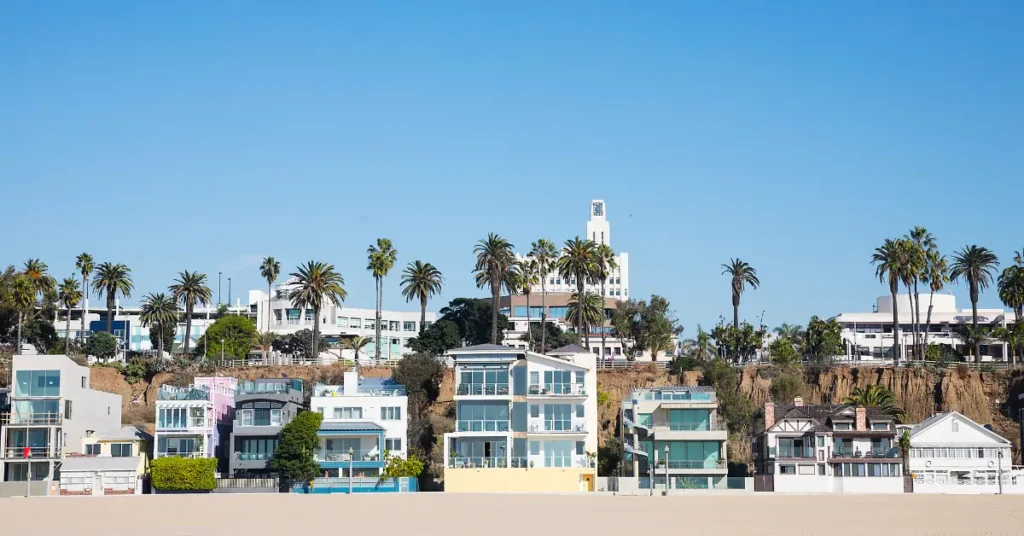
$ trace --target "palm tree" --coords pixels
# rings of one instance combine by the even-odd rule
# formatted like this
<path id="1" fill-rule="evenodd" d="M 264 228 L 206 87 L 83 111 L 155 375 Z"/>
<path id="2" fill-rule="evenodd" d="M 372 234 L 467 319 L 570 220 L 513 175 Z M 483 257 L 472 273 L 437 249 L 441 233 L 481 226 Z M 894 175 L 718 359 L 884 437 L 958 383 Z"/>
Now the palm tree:
<path id="1" fill-rule="evenodd" d="M 76 257 L 76 268 L 79 272 L 82 278 L 82 288 L 85 293 L 85 302 L 82 310 L 80 331 L 79 336 L 81 344 L 84 344 L 85 338 L 85 319 L 88 312 L 89 286 L 89 279 L 95 267 L 95 263 L 93 257 L 87 253 L 82 253 Z"/>
<path id="2" fill-rule="evenodd" d="M 58 291 L 58 298 L 60 302 L 66 309 L 65 355 L 70 355 L 70 321 L 71 309 L 77 305 L 82 298 L 82 293 L 77 280 L 71 276 L 63 280 L 60 285 Z"/>
<path id="3" fill-rule="evenodd" d="M 580 239 L 578 236 L 571 240 L 567 240 L 564 244 L 561 257 L 557 260 L 557 269 L 560 276 L 567 281 L 572 281 L 577 287 L 576 295 L 584 296 L 586 283 L 592 281 L 595 272 L 596 258 L 596 245 L 592 240 Z M 584 310 L 580 308 L 576 310 L 577 332 L 585 347 L 589 350 L 589 334 L 583 331 L 586 323 L 583 316 Z"/>
<path id="4" fill-rule="evenodd" d="M 948 274 L 949 267 L 946 258 L 940 254 L 936 249 L 928 253 L 927 258 L 927 268 L 921 279 L 921 280 L 929 285 L 930 292 L 926 323 L 923 346 L 926 353 L 928 346 L 928 340 L 932 315 L 934 294 L 943 289 L 945 284 L 949 281 Z"/>
<path id="5" fill-rule="evenodd" d="M 532 331 L 529 327 L 532 325 L 531 316 L 531 308 L 530 297 L 532 293 L 532 288 L 540 282 L 539 270 L 536 259 L 528 258 L 517 263 L 518 282 L 518 289 L 526 298 L 528 346 L 531 350 L 535 350 L 533 342 Z"/>
<path id="6" fill-rule="evenodd" d="M 118 294 L 127 299 L 131 297 L 131 292 L 134 288 L 131 276 L 131 270 L 123 264 L 116 264 L 105 262 L 95 268 L 95 278 L 92 283 L 92 289 L 96 292 L 98 297 L 106 295 L 107 323 L 107 332 L 113 334 L 113 318 Z"/>
<path id="7" fill-rule="evenodd" d="M 208 305 L 212 300 L 212 291 L 206 284 L 207 276 L 196 271 L 190 272 L 186 270 L 180 273 L 178 278 L 169 288 L 175 302 L 180 303 L 184 308 L 186 325 L 183 352 L 187 357 L 189 353 L 191 338 L 191 322 L 194 309 L 197 304 Z"/>
<path id="8" fill-rule="evenodd" d="M 268 305 L 266 310 L 267 322 L 267 331 L 270 332 L 270 322 L 271 314 L 270 309 L 272 289 L 273 284 L 279 276 L 281 269 L 281 264 L 272 256 L 268 256 L 262 260 L 260 270 L 261 276 L 268 282 Z"/>
<path id="9" fill-rule="evenodd" d="M 893 352 L 894 364 L 898 365 L 900 358 L 900 336 L 897 297 L 901 280 L 901 274 L 905 273 L 906 259 L 906 249 L 904 241 L 899 239 L 886 239 L 883 245 L 875 250 L 872 256 L 871 263 L 876 265 L 876 276 L 882 284 L 888 284 L 891 295 L 893 324 Z"/>
<path id="10" fill-rule="evenodd" d="M 354 336 L 354 337 L 343 342 L 344 346 L 354 351 L 354 357 L 355 369 L 358 371 L 360 367 L 359 358 L 360 351 L 375 340 L 371 337 Z"/>
<path id="11" fill-rule="evenodd" d="M 595 267 L 594 277 L 600 281 L 600 295 L 604 303 L 606 292 L 605 285 L 612 272 L 617 268 L 617 264 L 614 252 L 609 245 L 603 243 L 595 247 L 596 251 L 594 267 Z M 602 303 L 601 342 L 601 358 L 605 359 L 606 331 L 604 328 L 605 311 L 606 307 Z"/>
<path id="12" fill-rule="evenodd" d="M 418 334 L 423 335 L 425 328 L 425 315 L 429 298 L 441 293 L 444 279 L 440 271 L 430 263 L 423 263 L 420 259 L 408 264 L 404 270 L 401 282 L 402 287 L 402 294 L 406 297 L 407 303 L 415 299 L 419 300 L 421 308 L 421 316 Z"/>
<path id="13" fill-rule="evenodd" d="M 333 265 L 310 260 L 304 265 L 297 266 L 297 272 L 290 274 L 295 280 L 295 285 L 290 292 L 289 297 L 294 307 L 302 309 L 307 308 L 312 308 L 314 313 L 314 323 L 312 347 L 312 357 L 316 360 L 319 356 L 318 346 L 320 337 L 320 327 L 319 314 L 326 301 L 340 307 L 347 296 L 342 275 L 336 271 Z"/>
<path id="14" fill-rule="evenodd" d="M 981 344 L 988 342 L 990 338 L 990 330 L 988 326 L 977 326 L 960 324 L 954 327 L 954 331 L 959 338 L 963 341 L 966 354 L 973 356 L 978 354 L 977 350 Z"/>
<path id="15" fill-rule="evenodd" d="M 737 258 L 735 259 L 730 259 L 730 263 L 722 265 L 723 270 L 722 275 L 727 274 L 731 276 L 732 302 L 734 313 L 734 328 L 738 329 L 739 325 L 738 320 L 738 308 L 740 304 L 740 298 L 746 286 L 757 289 L 760 283 L 754 268 L 746 262 Z"/>
<path id="16" fill-rule="evenodd" d="M 164 330 L 169 326 L 177 326 L 179 310 L 177 303 L 174 298 L 164 293 L 151 293 L 145 296 L 141 308 L 140 321 L 143 326 L 156 325 L 158 336 L 158 350 L 160 358 L 164 356 Z"/>
<path id="17" fill-rule="evenodd" d="M 22 338 L 25 315 L 32 313 L 35 305 L 36 289 L 29 276 L 22 274 L 17 274 L 14 278 L 11 291 L 13 304 L 18 313 L 18 324 L 16 348 L 16 354 L 21 354 L 22 348 Z"/>
<path id="18" fill-rule="evenodd" d="M 803 339 L 804 333 L 801 325 L 791 325 L 787 323 L 782 323 L 772 331 L 779 337 L 785 337 L 796 343 Z"/>
<path id="19" fill-rule="evenodd" d="M 383 279 L 393 267 L 397 259 L 397 251 L 393 246 L 390 240 L 386 238 L 378 238 L 375 245 L 371 244 L 367 249 L 368 263 L 367 270 L 371 272 L 375 280 L 376 286 L 376 306 L 375 341 L 381 341 Z M 381 351 L 380 344 L 375 344 L 375 361 L 380 364 L 381 358 Z"/>
<path id="20" fill-rule="evenodd" d="M 548 275 L 554 267 L 558 253 L 556 246 L 551 241 L 544 239 L 540 239 L 532 243 L 529 257 L 535 260 L 537 264 L 537 270 L 540 280 L 542 299 L 541 335 L 540 352 L 546 352 L 546 316 L 547 312 L 546 303 L 546 289 L 545 284 Z"/>
<path id="21" fill-rule="evenodd" d="M 273 344 L 278 338 L 278 334 L 268 331 L 258 333 L 257 341 L 263 352 L 263 359 L 264 363 L 268 363 L 269 354 Z"/>
<path id="22" fill-rule="evenodd" d="M 48 267 L 45 263 L 38 259 L 30 259 L 25 262 L 23 272 L 29 279 L 37 293 L 41 295 L 45 292 L 54 290 L 56 286 L 56 281 L 48 272 Z"/>
<path id="23" fill-rule="evenodd" d="M 590 334 L 590 327 L 600 322 L 603 315 L 603 298 L 595 293 L 590 291 L 584 291 L 582 303 L 578 292 L 573 292 L 567 304 L 567 316 L 578 318 L 582 324 L 579 333 L 584 334 Z"/>
<path id="24" fill-rule="evenodd" d="M 1024 324 L 1019 323 L 1003 327 L 999 327 L 992 331 L 992 337 L 1007 345 L 1010 351 L 1008 363 L 1012 365 L 1015 361 L 1014 357 L 1019 355 L 1017 351 L 1024 342 Z"/>
<path id="25" fill-rule="evenodd" d="M 906 416 L 904 410 L 897 405 L 894 395 L 889 389 L 877 384 L 868 385 L 866 389 L 859 387 L 854 387 L 849 395 L 842 403 L 858 406 L 869 407 L 873 407 L 888 415 L 889 415 L 902 422 Z"/>
<path id="26" fill-rule="evenodd" d="M 949 274 L 951 281 L 958 281 L 962 279 L 968 282 L 972 307 L 972 326 L 977 329 L 977 304 L 980 292 L 985 289 L 992 283 L 995 268 L 999 265 L 998 257 L 987 248 L 971 245 L 954 254 Z M 974 349 L 976 363 L 980 363 L 980 343 L 976 342 Z"/>
<path id="27" fill-rule="evenodd" d="M 1016 323 L 1021 323 L 1024 315 L 1024 266 L 1016 265 L 1012 265 L 1003 270 L 998 279 L 997 285 L 1000 299 L 1005 305 L 1013 310 Z"/>
<path id="28" fill-rule="evenodd" d="M 475 281 L 478 288 L 490 287 L 491 293 L 492 316 L 491 333 L 491 344 L 497 344 L 498 338 L 498 321 L 500 292 L 502 288 L 512 288 L 510 278 L 514 272 L 515 258 L 513 251 L 514 246 L 505 239 L 494 233 L 489 233 L 487 238 L 478 242 L 474 249 L 476 256 L 476 261 L 474 269 Z"/>
<path id="29" fill-rule="evenodd" d="M 922 351 L 920 346 L 920 300 L 918 288 L 918 283 L 925 277 L 928 267 L 928 257 L 929 253 L 936 250 L 936 244 L 933 234 L 923 227 L 915 225 L 904 238 L 908 245 L 909 256 L 906 276 L 909 281 L 908 290 L 913 302 L 914 312 L 912 316 L 912 321 L 915 356 L 919 359 L 923 359 Z"/>

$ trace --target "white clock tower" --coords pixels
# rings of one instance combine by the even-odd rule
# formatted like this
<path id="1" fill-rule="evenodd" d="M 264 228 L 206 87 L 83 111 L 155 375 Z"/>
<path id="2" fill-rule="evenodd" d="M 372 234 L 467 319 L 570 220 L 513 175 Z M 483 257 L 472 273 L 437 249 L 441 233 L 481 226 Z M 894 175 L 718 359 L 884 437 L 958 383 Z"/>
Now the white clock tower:
<path id="1" fill-rule="evenodd" d="M 610 246 L 610 226 L 607 217 L 607 208 L 603 200 L 593 200 L 590 205 L 590 216 L 587 225 L 587 233 L 586 237 L 597 244 L 605 244 Z"/>

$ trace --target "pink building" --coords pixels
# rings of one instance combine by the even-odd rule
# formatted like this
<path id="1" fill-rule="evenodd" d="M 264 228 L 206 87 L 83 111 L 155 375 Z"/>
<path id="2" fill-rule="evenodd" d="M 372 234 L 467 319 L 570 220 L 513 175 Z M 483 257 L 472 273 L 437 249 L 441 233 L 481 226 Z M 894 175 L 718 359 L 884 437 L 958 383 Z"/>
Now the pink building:
<path id="1" fill-rule="evenodd" d="M 234 414 L 235 396 L 238 384 L 236 378 L 222 377 L 196 377 L 191 386 L 182 388 L 165 385 L 161 387 L 156 404 L 156 417 L 154 458 L 173 456 L 213 458 L 226 462 L 230 449 L 227 443 Z"/>

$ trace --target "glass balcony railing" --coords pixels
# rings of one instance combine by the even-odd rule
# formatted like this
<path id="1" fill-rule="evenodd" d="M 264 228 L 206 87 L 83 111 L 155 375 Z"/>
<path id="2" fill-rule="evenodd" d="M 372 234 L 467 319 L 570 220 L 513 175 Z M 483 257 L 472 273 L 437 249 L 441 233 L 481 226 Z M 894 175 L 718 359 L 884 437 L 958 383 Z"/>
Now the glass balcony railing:
<path id="1" fill-rule="evenodd" d="M 554 396 L 561 395 L 586 395 L 586 390 L 583 384 L 577 384 L 558 383 L 554 384 L 547 384 L 541 385 L 537 384 L 528 386 L 528 395 L 550 395 Z"/>
<path id="2" fill-rule="evenodd" d="M 251 453 L 241 452 L 236 454 L 237 458 L 242 461 L 265 461 L 269 460 L 273 457 L 273 453 Z"/>
<path id="3" fill-rule="evenodd" d="M 457 424 L 457 430 L 460 432 L 506 432 L 510 429 L 508 420 L 459 420 Z"/>
<path id="4" fill-rule="evenodd" d="M 175 400 L 180 401 L 203 400 L 211 400 L 211 395 L 210 390 L 194 388 L 175 388 L 163 387 L 158 393 L 158 400 Z"/>
<path id="5" fill-rule="evenodd" d="M 670 422 L 666 424 L 656 424 L 655 428 L 665 427 L 672 431 L 705 431 L 726 430 L 724 423 L 696 422 Z"/>
<path id="6" fill-rule="evenodd" d="M 29 447 L 29 457 L 34 459 L 61 458 L 61 449 L 59 445 L 54 445 L 51 452 L 51 447 L 43 446 Z M 23 459 L 25 456 L 25 446 L 16 446 L 12 447 L 7 447 L 3 452 L 6 459 Z"/>
<path id="7" fill-rule="evenodd" d="M 5 425 L 39 426 L 60 425 L 63 417 L 61 413 L 38 413 L 34 412 L 22 413 L 15 413 L 13 412 L 0 415 L 0 424 Z"/>
<path id="8" fill-rule="evenodd" d="M 457 395 L 494 395 L 503 396 L 509 394 L 509 383 L 459 383 L 457 391 Z"/>
<path id="9" fill-rule="evenodd" d="M 206 458 L 205 453 L 200 451 L 195 451 L 191 452 L 157 452 L 157 457 L 171 457 L 194 458 Z"/>
<path id="10" fill-rule="evenodd" d="M 291 391 L 302 392 L 302 384 L 301 380 L 291 380 L 293 381 L 267 382 L 249 382 L 251 381 L 240 382 L 237 393 L 249 395 L 256 394 L 283 394 Z"/>
<path id="11" fill-rule="evenodd" d="M 713 460 L 668 460 L 668 469 L 722 469 L 726 468 L 724 460 Z M 659 466 L 664 467 L 664 462 L 659 460 Z"/>
<path id="12" fill-rule="evenodd" d="M 777 450 L 777 458 L 815 459 L 814 448 L 801 448 L 779 447 Z"/>
<path id="13" fill-rule="evenodd" d="M 547 421 L 542 424 L 531 424 L 529 427 L 529 432 L 534 433 L 563 433 L 567 434 L 580 433 L 586 433 L 586 426 L 583 424 L 574 424 L 564 421 Z"/>
<path id="14" fill-rule="evenodd" d="M 894 448 L 887 449 L 883 448 L 876 448 L 864 450 L 853 448 L 838 448 L 833 450 L 831 457 L 834 458 L 900 458 L 898 449 Z"/>
<path id="15" fill-rule="evenodd" d="M 316 460 L 324 462 L 349 462 L 349 451 L 334 451 L 322 450 L 317 453 Z M 380 451 L 376 452 L 372 451 L 352 451 L 352 462 L 381 461 Z"/>
<path id="16" fill-rule="evenodd" d="M 454 468 L 504 468 L 508 467 L 506 458 L 502 457 L 454 457 L 449 459 L 449 467 Z M 520 463 L 525 460 L 520 459 Z"/>

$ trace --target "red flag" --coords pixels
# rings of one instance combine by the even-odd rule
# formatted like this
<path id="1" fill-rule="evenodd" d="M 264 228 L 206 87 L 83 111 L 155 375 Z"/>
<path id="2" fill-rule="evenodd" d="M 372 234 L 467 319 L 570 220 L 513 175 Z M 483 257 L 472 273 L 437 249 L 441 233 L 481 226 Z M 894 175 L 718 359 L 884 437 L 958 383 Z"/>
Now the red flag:
<path id="1" fill-rule="evenodd" d="M 30 456 L 30 447 L 27 446 L 23 448 L 23 457 L 25 458 L 29 458 Z"/>

